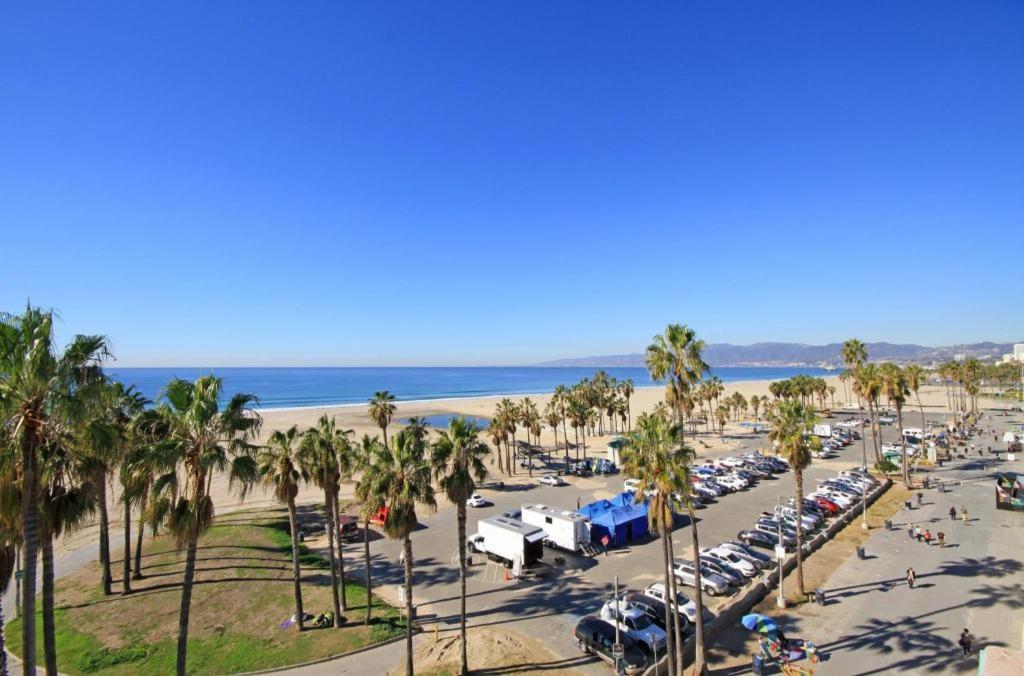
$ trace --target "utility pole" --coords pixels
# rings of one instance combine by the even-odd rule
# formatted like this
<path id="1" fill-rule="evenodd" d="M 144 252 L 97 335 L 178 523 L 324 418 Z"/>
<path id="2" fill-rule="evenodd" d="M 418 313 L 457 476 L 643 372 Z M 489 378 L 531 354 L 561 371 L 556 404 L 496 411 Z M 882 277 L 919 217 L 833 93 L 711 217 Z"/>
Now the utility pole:
<path id="1" fill-rule="evenodd" d="M 613 614 L 615 629 L 615 645 L 613 649 L 613 653 L 615 664 L 614 666 L 616 673 L 620 673 L 620 655 L 621 642 L 619 622 L 618 597 L 618 573 L 614 577 L 614 589 L 612 602 L 613 608 Z"/>
<path id="2" fill-rule="evenodd" d="M 777 529 L 778 543 L 776 551 L 776 555 L 779 572 L 779 581 L 778 588 L 777 607 L 782 608 L 786 608 L 786 601 L 784 595 L 783 583 L 784 577 L 784 549 L 781 520 L 781 503 L 782 497 L 778 496 L 776 512 L 775 513 L 777 524 Z"/>

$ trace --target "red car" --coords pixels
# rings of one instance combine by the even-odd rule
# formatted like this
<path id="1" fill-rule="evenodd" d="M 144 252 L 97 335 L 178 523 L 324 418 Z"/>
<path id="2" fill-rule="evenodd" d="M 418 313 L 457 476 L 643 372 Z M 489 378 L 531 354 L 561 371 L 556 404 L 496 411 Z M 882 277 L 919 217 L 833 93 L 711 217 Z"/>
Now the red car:
<path id="1" fill-rule="evenodd" d="M 838 514 L 841 510 L 838 504 L 824 497 L 814 497 L 815 502 L 822 508 L 826 510 L 831 514 Z"/>

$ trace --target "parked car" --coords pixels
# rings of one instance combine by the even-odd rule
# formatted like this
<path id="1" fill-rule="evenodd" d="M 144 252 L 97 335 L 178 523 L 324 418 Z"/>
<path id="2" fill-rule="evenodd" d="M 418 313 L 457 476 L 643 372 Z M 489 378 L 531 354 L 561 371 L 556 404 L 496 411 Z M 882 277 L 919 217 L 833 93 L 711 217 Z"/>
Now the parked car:
<path id="1" fill-rule="evenodd" d="M 615 612 L 613 603 L 609 602 L 602 607 L 600 617 L 614 627 L 618 623 L 620 635 L 624 634 L 635 641 L 644 651 L 663 653 L 667 640 L 667 636 L 664 630 L 653 623 L 651 619 L 643 612 L 637 609 L 627 609 L 623 611 Z"/>
<path id="2" fill-rule="evenodd" d="M 754 530 L 765 533 L 777 539 L 779 531 L 778 525 L 774 523 L 774 519 L 769 521 L 760 521 L 755 525 Z M 781 529 L 782 533 L 782 544 L 788 549 L 795 547 L 796 537 L 795 532 L 790 531 L 785 527 Z"/>
<path id="3" fill-rule="evenodd" d="M 597 616 L 591 616 L 583 617 L 577 624 L 573 631 L 573 636 L 580 651 L 585 654 L 593 654 L 614 666 L 615 658 L 613 654 L 613 648 L 616 642 L 616 633 L 614 627 Z M 635 641 L 628 636 L 620 636 L 619 640 L 623 646 L 623 654 L 620 662 L 626 674 L 635 674 L 640 673 L 646 668 L 647 658 Z"/>
<path id="4" fill-rule="evenodd" d="M 467 499 L 466 504 L 467 506 L 477 508 L 485 506 L 487 502 L 479 493 L 474 493 Z"/>
<path id="5" fill-rule="evenodd" d="M 716 483 L 734 491 L 738 491 L 747 488 L 747 482 L 741 478 L 733 474 L 729 474 L 716 479 Z"/>
<path id="6" fill-rule="evenodd" d="M 808 497 L 815 502 L 819 507 L 827 511 L 829 514 L 834 515 L 842 511 L 839 505 L 824 495 L 812 494 Z"/>
<path id="7" fill-rule="evenodd" d="M 712 597 L 726 593 L 729 586 L 729 580 L 715 574 L 701 570 L 701 589 Z M 674 563 L 670 572 L 675 576 L 676 583 L 694 587 L 696 583 L 696 576 L 691 562 L 677 559 Z"/>
<path id="8" fill-rule="evenodd" d="M 711 480 L 694 480 L 694 486 L 713 493 L 715 497 L 719 497 L 728 493 L 728 490 L 722 486 Z"/>
<path id="9" fill-rule="evenodd" d="M 721 547 L 715 547 L 713 548 L 706 548 L 701 550 L 702 561 L 706 558 L 729 566 L 739 572 L 746 578 L 755 577 L 760 567 L 748 559 L 740 557 L 737 553 Z"/>
<path id="10" fill-rule="evenodd" d="M 688 622 L 692 623 L 696 621 L 696 606 L 695 602 L 690 600 L 681 592 L 677 591 L 675 603 L 673 604 L 669 601 L 670 595 L 666 593 L 663 583 L 654 583 L 646 587 L 643 591 L 644 595 L 657 600 L 663 603 L 668 603 L 686 618 Z M 709 621 L 714 617 L 707 608 L 703 608 L 703 616 L 705 621 Z"/>
<path id="11" fill-rule="evenodd" d="M 702 576 L 709 573 L 718 575 L 726 579 L 730 585 L 737 586 L 741 586 L 746 582 L 745 577 L 740 571 L 735 569 L 723 562 L 719 561 L 714 558 L 707 558 L 701 557 L 701 562 Z"/>
<path id="12" fill-rule="evenodd" d="M 709 487 L 700 482 L 693 482 L 691 486 L 691 491 L 695 494 L 700 496 L 703 502 L 708 502 L 713 500 L 721 493 L 718 493 Z"/>
<path id="13" fill-rule="evenodd" d="M 521 510 L 513 510 L 503 513 L 503 516 L 507 518 L 519 521 L 521 520 L 522 514 Z"/>
<path id="14" fill-rule="evenodd" d="M 638 592 L 628 592 L 619 599 L 619 610 L 635 609 L 643 612 L 657 627 L 667 631 L 665 621 L 666 605 L 661 601 L 650 597 Z M 683 615 L 676 613 L 679 621 L 681 631 L 685 631 L 688 626 L 688 619 Z"/>
<path id="15" fill-rule="evenodd" d="M 743 544 L 737 541 L 726 541 L 719 545 L 719 549 L 727 549 L 734 552 L 742 558 L 747 558 L 763 569 L 771 566 L 774 560 L 773 558 L 748 545 Z"/>
<path id="16" fill-rule="evenodd" d="M 773 532 L 756 529 L 749 529 L 738 531 L 737 538 L 741 543 L 750 547 L 773 550 L 779 543 L 777 536 Z"/>
<path id="17" fill-rule="evenodd" d="M 567 484 L 562 478 L 555 474 L 546 474 L 538 478 L 539 483 L 546 485 L 553 486 L 561 486 Z"/>
<path id="18" fill-rule="evenodd" d="M 760 477 L 752 471 L 745 469 L 735 469 L 734 474 L 746 481 L 748 485 L 752 485 L 757 482 Z"/>

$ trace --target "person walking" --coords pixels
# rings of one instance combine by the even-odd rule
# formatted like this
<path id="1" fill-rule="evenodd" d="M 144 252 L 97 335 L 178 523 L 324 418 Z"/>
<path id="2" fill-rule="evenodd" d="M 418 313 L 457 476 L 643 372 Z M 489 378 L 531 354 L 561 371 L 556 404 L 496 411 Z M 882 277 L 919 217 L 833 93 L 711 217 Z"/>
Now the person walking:
<path id="1" fill-rule="evenodd" d="M 964 525 L 967 525 L 968 521 L 968 512 L 966 506 L 962 504 L 961 511 L 961 518 Z"/>
<path id="2" fill-rule="evenodd" d="M 944 532 L 938 532 L 937 535 L 937 539 L 940 546 L 940 548 L 944 548 L 944 542 L 945 536 Z"/>
<path id="3" fill-rule="evenodd" d="M 922 540 L 922 531 L 920 527 L 921 526 L 915 526 L 914 530 L 915 532 L 915 536 L 916 540 L 920 543 Z"/>
<path id="4" fill-rule="evenodd" d="M 924 540 L 926 545 L 930 546 L 930 542 L 932 538 L 932 533 L 931 535 L 930 529 L 926 529 L 924 535 Z"/>
<path id="5" fill-rule="evenodd" d="M 915 524 L 911 523 L 908 523 L 907 528 L 908 536 L 912 541 L 915 537 Z"/>
<path id="6" fill-rule="evenodd" d="M 973 641 L 973 637 L 967 628 L 964 628 L 961 634 L 958 642 L 963 651 L 963 656 L 965 657 L 970 655 Z"/>
<path id="7" fill-rule="evenodd" d="M 951 521 L 955 521 L 957 512 L 956 511 L 955 506 L 951 506 L 949 510 L 949 514 Z"/>
<path id="8" fill-rule="evenodd" d="M 911 567 L 909 567 L 906 572 L 906 577 L 909 589 L 914 589 L 915 584 L 916 580 L 916 571 Z"/>

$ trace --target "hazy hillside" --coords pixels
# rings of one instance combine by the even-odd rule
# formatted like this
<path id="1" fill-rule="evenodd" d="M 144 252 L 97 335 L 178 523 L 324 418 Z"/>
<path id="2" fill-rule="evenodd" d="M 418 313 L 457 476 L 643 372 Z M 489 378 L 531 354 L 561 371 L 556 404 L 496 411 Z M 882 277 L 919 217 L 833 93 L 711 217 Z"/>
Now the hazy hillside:
<path id="1" fill-rule="evenodd" d="M 705 350 L 705 358 L 711 366 L 820 365 L 826 364 L 840 366 L 841 343 L 814 345 L 791 343 L 766 342 L 748 345 L 708 344 Z M 1012 344 L 988 342 L 949 346 L 931 347 L 912 344 L 896 344 L 880 342 L 867 344 L 869 356 L 873 360 L 882 360 L 925 363 L 950 359 L 959 354 L 981 358 L 996 358 L 1012 350 Z M 597 356 L 563 359 L 544 363 L 540 366 L 571 366 L 590 367 L 613 366 L 644 366 L 643 354 L 635 354 Z"/>

